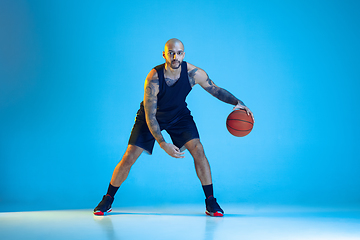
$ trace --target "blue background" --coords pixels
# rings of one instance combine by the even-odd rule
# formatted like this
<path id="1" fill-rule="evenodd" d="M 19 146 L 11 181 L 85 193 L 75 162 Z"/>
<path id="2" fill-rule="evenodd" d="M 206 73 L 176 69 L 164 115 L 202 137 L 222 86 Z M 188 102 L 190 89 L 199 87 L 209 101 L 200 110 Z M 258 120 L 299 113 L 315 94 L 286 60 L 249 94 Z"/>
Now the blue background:
<path id="1" fill-rule="evenodd" d="M 153 66 L 163 63 L 162 53 L 165 42 L 174 36 L 185 43 L 185 60 L 205 70 L 216 84 L 228 90 L 245 102 L 255 115 L 256 123 L 251 134 L 243 138 L 235 138 L 226 131 L 225 120 L 233 107 L 215 99 L 199 86 L 195 87 L 188 97 L 188 104 L 198 126 L 202 142 L 211 165 L 216 196 L 222 204 L 229 203 L 343 206 L 360 205 L 359 113 L 360 61 L 359 32 L 360 19 L 358 1 L 208 1 L 21 1 L 1 0 L 0 8 L 0 206 L 16 205 L 20 208 L 93 208 L 105 193 L 113 170 L 125 150 L 135 115 L 143 96 L 144 79 Z M 133 167 L 128 178 L 117 194 L 115 206 L 203 203 L 204 198 L 200 183 L 196 176 L 191 156 L 186 152 L 186 159 L 174 159 L 168 156 L 156 145 L 152 156 L 143 154 Z"/>

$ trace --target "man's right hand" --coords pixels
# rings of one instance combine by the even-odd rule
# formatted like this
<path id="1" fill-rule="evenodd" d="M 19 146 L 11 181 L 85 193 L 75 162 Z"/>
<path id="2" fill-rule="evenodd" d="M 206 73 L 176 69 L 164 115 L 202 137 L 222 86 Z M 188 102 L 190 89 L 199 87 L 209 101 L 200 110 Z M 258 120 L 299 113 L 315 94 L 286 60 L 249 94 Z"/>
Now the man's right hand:
<path id="1" fill-rule="evenodd" d="M 170 143 L 166 143 L 165 141 L 160 143 L 160 146 L 166 153 L 175 158 L 183 158 L 186 156 L 183 156 L 184 152 L 180 152 L 180 149 L 174 145 Z"/>

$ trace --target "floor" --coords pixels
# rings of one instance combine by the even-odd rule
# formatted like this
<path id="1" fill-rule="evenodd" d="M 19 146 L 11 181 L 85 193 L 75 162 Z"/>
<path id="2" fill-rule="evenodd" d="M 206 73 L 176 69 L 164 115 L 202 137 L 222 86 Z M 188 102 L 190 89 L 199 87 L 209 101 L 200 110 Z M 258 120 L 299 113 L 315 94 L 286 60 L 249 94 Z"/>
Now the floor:
<path id="1" fill-rule="evenodd" d="M 121 239 L 125 240 L 140 239 L 173 240 L 182 239 L 211 240 L 220 239 L 225 240 L 258 239 L 298 239 L 317 240 L 321 239 L 332 240 L 360 239 L 360 209 L 339 209 L 279 207 L 264 207 L 224 206 L 226 216 L 222 218 L 207 217 L 202 211 L 203 206 L 168 206 L 153 208 L 145 207 L 123 208 L 114 209 L 112 213 L 107 216 L 94 216 L 91 209 L 85 210 L 75 210 L 20 212 L 0 212 L 0 231 L 2 240 L 33 239 L 103 239 L 108 240 Z"/>

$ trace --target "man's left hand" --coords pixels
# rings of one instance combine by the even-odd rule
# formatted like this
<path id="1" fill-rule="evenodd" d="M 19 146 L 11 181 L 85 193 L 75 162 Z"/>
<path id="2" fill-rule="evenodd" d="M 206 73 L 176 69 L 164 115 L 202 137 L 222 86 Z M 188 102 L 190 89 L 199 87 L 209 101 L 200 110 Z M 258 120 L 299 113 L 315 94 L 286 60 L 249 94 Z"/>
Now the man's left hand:
<path id="1" fill-rule="evenodd" d="M 255 122 L 255 120 L 253 114 L 249 108 L 244 105 L 243 105 L 239 102 L 233 109 L 233 110 L 237 110 L 241 109 L 245 110 L 247 114 L 251 116 L 254 122 Z"/>

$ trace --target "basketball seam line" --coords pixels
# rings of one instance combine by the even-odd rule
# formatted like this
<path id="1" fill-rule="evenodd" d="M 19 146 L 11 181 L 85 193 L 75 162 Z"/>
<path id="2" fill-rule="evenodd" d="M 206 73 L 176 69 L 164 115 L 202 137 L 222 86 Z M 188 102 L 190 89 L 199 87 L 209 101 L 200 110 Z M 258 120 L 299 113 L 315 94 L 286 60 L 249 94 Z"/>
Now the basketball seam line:
<path id="1" fill-rule="evenodd" d="M 227 119 L 227 121 L 231 120 L 244 122 L 249 123 L 253 125 L 253 123 L 249 121 L 238 119 Z"/>
<path id="2" fill-rule="evenodd" d="M 236 131 L 250 131 L 253 129 L 251 128 L 247 130 L 239 130 L 232 127 L 227 124 L 227 127 L 232 129 Z"/>

